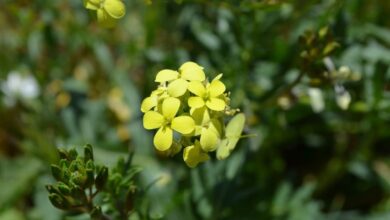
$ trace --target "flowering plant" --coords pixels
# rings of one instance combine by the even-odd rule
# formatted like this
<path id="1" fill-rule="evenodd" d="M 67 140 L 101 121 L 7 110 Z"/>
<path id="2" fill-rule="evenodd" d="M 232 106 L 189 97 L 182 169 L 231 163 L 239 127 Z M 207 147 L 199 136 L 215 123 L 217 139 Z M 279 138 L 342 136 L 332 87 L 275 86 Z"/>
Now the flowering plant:
<path id="1" fill-rule="evenodd" d="M 217 151 L 217 159 L 224 159 L 229 156 L 231 150 L 233 150 L 242 132 L 245 121 L 245 116 L 241 113 L 236 115 L 225 129 L 225 116 L 233 116 L 240 110 L 231 108 L 229 95 L 226 91 L 226 86 L 221 80 L 222 74 L 217 75 L 211 82 L 206 78 L 203 67 L 194 62 L 187 62 L 180 66 L 179 71 L 167 69 L 162 70 L 157 73 L 155 80 L 159 84 L 156 90 L 152 91 L 151 95 L 143 100 L 141 107 L 141 111 L 145 113 L 143 119 L 143 124 L 146 129 L 158 129 L 154 137 L 153 143 L 157 150 L 167 155 L 172 156 L 180 152 L 184 146 L 183 157 L 186 164 L 190 167 L 195 167 L 200 163 L 208 160 L 210 152 Z"/>

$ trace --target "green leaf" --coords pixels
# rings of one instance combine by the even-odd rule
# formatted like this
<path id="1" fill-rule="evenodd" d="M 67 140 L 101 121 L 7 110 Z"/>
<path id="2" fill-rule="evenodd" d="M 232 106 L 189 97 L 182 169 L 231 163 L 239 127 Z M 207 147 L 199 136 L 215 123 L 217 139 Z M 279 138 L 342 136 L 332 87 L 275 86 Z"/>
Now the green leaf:
<path id="1" fill-rule="evenodd" d="M 10 206 L 20 198 L 26 193 L 31 190 L 35 179 L 39 174 L 43 165 L 37 160 L 33 158 L 20 157 L 12 160 L 0 158 L 0 210 L 5 207 Z"/>

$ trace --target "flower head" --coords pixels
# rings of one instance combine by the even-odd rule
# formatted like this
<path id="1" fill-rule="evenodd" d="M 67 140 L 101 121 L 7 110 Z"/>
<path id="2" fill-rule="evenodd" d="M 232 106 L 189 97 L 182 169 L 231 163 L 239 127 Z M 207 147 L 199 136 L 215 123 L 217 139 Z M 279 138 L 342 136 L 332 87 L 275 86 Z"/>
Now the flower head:
<path id="1" fill-rule="evenodd" d="M 194 81 L 190 83 L 188 88 L 195 96 L 188 98 L 188 105 L 192 108 L 200 108 L 206 106 L 210 109 L 216 111 L 223 111 L 226 105 L 225 101 L 223 97 L 223 93 L 224 93 L 226 88 L 224 84 L 220 80 L 222 73 L 213 79 L 211 83 L 206 84 L 206 86 L 202 83 L 198 81 Z"/>
<path id="2" fill-rule="evenodd" d="M 125 15 L 126 11 L 124 3 L 120 0 L 84 0 L 84 4 L 87 9 L 93 10 L 97 12 L 97 16 L 98 22 L 104 26 L 105 27 L 112 27 L 116 25 L 117 20 L 121 18 Z"/>
<path id="3" fill-rule="evenodd" d="M 158 150 L 162 151 L 166 151 L 172 146 L 173 138 L 173 130 L 174 130 L 182 134 L 189 134 L 194 130 L 195 126 L 194 120 L 188 116 L 176 116 L 180 106 L 180 99 L 170 97 L 165 99 L 162 105 L 162 112 L 150 111 L 146 112 L 143 119 L 143 124 L 146 129 L 159 129 L 154 137 L 154 144 Z"/>
<path id="4" fill-rule="evenodd" d="M 155 81 L 157 82 L 164 83 L 169 82 L 167 89 L 168 94 L 173 97 L 178 97 L 184 95 L 188 87 L 188 83 L 193 81 L 198 82 L 205 80 L 205 74 L 202 67 L 197 64 L 193 62 L 186 62 L 179 68 L 179 72 L 172 70 L 166 69 L 159 72 L 156 77 Z"/>
<path id="5" fill-rule="evenodd" d="M 154 137 L 154 144 L 158 151 L 163 155 L 172 156 L 183 150 L 183 158 L 186 164 L 191 168 L 195 167 L 200 163 L 208 160 L 210 152 L 217 152 L 217 159 L 224 159 L 228 156 L 235 146 L 240 137 L 244 120 L 240 120 L 241 125 L 233 118 L 234 123 L 229 123 L 225 130 L 225 120 L 224 116 L 232 116 L 239 110 L 233 109 L 229 106 L 230 102 L 229 93 L 225 93 L 226 88 L 220 79 L 223 77 L 221 73 L 210 82 L 206 79 L 203 67 L 193 62 L 187 62 L 180 66 L 179 71 L 167 69 L 159 71 L 156 76 L 155 82 L 159 83 L 157 89 L 151 92 L 150 96 L 144 99 L 141 105 L 141 111 L 145 113 L 143 120 L 144 127 L 147 129 L 158 129 Z M 239 114 L 241 118 L 245 118 L 243 114 Z M 173 135 L 175 131 L 178 135 Z M 231 133 L 234 133 L 233 138 Z"/>

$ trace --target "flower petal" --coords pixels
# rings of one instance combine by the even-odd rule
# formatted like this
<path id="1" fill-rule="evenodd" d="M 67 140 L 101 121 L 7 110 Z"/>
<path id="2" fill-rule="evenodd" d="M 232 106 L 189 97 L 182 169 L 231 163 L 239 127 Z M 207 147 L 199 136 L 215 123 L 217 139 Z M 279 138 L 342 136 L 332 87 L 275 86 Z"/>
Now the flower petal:
<path id="1" fill-rule="evenodd" d="M 173 139 L 173 130 L 168 127 L 161 127 L 157 132 L 154 137 L 154 139 L 153 141 L 156 148 L 160 151 L 165 151 L 169 149 L 171 147 Z"/>
<path id="2" fill-rule="evenodd" d="M 183 154 L 183 158 L 185 162 L 188 166 L 192 168 L 196 167 L 199 163 L 206 161 L 209 159 L 209 155 L 206 153 L 202 152 L 198 141 L 196 141 L 194 145 L 189 146 L 185 148 L 184 149 Z"/>
<path id="3" fill-rule="evenodd" d="M 205 95 L 206 91 L 206 89 L 204 85 L 199 81 L 194 81 L 190 82 L 188 86 L 188 90 L 194 94 L 200 97 L 203 97 Z"/>
<path id="4" fill-rule="evenodd" d="M 209 93 L 211 97 L 216 97 L 222 94 L 223 94 L 226 89 L 225 85 L 219 80 L 213 80 L 209 86 L 208 91 L 209 89 Z"/>
<path id="5" fill-rule="evenodd" d="M 100 24 L 104 27 L 109 28 L 115 26 L 117 20 L 112 17 L 107 13 L 105 9 L 100 8 L 100 9 L 97 10 L 97 19 Z"/>
<path id="6" fill-rule="evenodd" d="M 158 99 L 157 96 L 152 96 L 145 98 L 142 102 L 141 107 L 141 111 L 145 113 L 146 112 L 150 110 L 154 107 L 157 106 L 158 101 L 156 100 Z"/>
<path id="7" fill-rule="evenodd" d="M 172 96 L 173 97 L 178 97 L 184 95 L 187 90 L 188 84 L 188 82 L 186 80 L 182 79 L 177 79 L 173 81 L 168 85 L 168 94 Z"/>
<path id="8" fill-rule="evenodd" d="M 149 111 L 147 112 L 146 112 L 143 118 L 143 125 L 145 128 L 146 129 L 155 129 L 161 127 L 163 123 L 164 119 L 164 118 L 160 113 L 153 111 Z"/>
<path id="9" fill-rule="evenodd" d="M 195 109 L 203 107 L 205 104 L 204 100 L 202 98 L 198 97 L 190 97 L 188 100 L 188 104 L 191 108 L 195 108 Z"/>
<path id="10" fill-rule="evenodd" d="M 207 101 L 206 102 L 206 106 L 212 110 L 216 111 L 220 111 L 224 110 L 226 105 L 224 101 L 222 99 L 216 98 L 211 98 Z"/>
<path id="11" fill-rule="evenodd" d="M 201 81 L 205 80 L 205 74 L 202 67 L 197 64 L 193 62 L 187 62 L 183 64 L 179 69 L 181 73 L 181 77 L 184 79 L 191 81 Z"/>
<path id="12" fill-rule="evenodd" d="M 179 74 L 177 71 L 172 70 L 168 69 L 164 69 L 164 70 L 159 71 L 156 76 L 155 82 L 164 82 L 171 81 L 178 78 Z"/>
<path id="13" fill-rule="evenodd" d="M 195 123 L 193 119 L 191 117 L 187 116 L 180 116 L 175 118 L 174 118 L 171 123 L 171 127 L 176 131 L 182 134 L 188 134 L 192 132 L 195 128 Z"/>
<path id="14" fill-rule="evenodd" d="M 172 120 L 178 111 L 180 106 L 180 100 L 176 98 L 171 97 L 167 97 L 163 102 L 162 107 L 162 113 L 165 118 L 169 120 Z"/>
<path id="15" fill-rule="evenodd" d="M 202 148 L 205 152 L 208 152 L 216 150 L 217 146 L 218 138 L 217 134 L 213 131 L 213 129 L 209 127 L 210 128 L 203 128 L 202 131 L 200 138 L 200 144 Z"/>
<path id="16" fill-rule="evenodd" d="M 125 6 L 123 2 L 120 0 L 106 0 L 104 1 L 104 5 L 103 7 L 112 18 L 118 19 L 124 16 L 126 12 Z"/>

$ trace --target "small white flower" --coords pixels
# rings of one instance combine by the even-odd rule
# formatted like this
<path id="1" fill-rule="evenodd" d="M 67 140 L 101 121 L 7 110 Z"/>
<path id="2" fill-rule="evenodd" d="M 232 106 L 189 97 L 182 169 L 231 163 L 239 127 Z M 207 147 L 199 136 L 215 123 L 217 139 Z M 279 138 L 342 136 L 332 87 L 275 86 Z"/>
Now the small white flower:
<path id="1" fill-rule="evenodd" d="M 18 99 L 23 100 L 30 100 L 35 98 L 39 95 L 40 91 L 39 86 L 35 78 L 31 75 L 24 75 L 19 72 L 15 71 L 11 71 L 8 75 L 7 79 L 0 83 L 0 87 L 5 96 L 5 104 L 9 106 L 13 106 Z"/>
<path id="2" fill-rule="evenodd" d="M 343 110 L 347 110 L 351 102 L 351 96 L 349 92 L 341 85 L 337 85 L 335 86 L 336 98 L 336 102 L 339 107 Z"/>
<path id="3" fill-rule="evenodd" d="M 325 107 L 325 104 L 322 92 L 319 88 L 309 88 L 308 92 L 310 99 L 310 103 L 312 108 L 315 113 L 318 113 L 323 111 Z"/>

